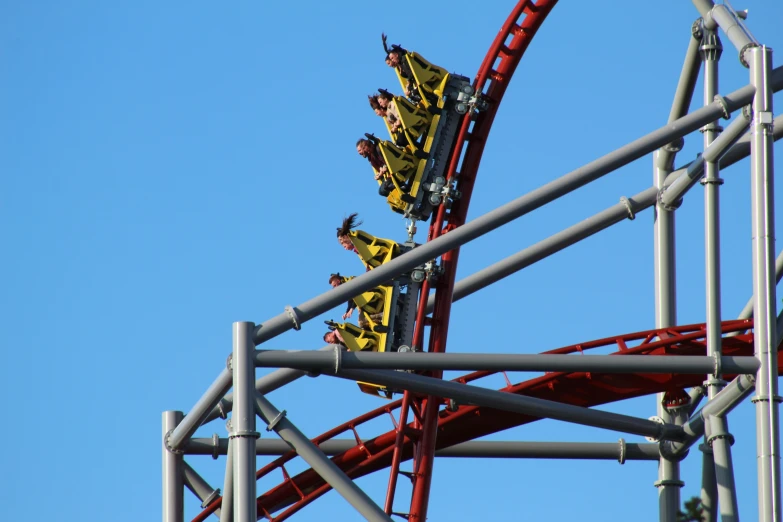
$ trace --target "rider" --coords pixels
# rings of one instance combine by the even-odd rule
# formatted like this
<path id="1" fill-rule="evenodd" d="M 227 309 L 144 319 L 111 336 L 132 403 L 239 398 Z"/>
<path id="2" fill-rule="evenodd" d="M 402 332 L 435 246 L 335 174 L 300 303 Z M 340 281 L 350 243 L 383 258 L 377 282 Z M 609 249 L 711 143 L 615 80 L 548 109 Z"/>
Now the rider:
<path id="1" fill-rule="evenodd" d="M 394 184 L 388 176 L 389 170 L 379 149 L 378 144 L 381 142 L 371 134 L 365 134 L 366 138 L 359 139 L 356 143 L 357 153 L 368 160 L 375 172 L 374 179 L 379 181 L 382 177 L 383 180 L 379 187 L 379 194 L 385 197 L 394 189 Z"/>
<path id="2" fill-rule="evenodd" d="M 371 330 L 371 325 L 367 322 L 367 318 L 378 324 L 382 323 L 383 317 L 383 313 L 382 308 L 374 313 L 370 310 L 357 306 L 356 301 L 352 299 L 347 302 L 347 307 L 345 312 L 342 316 L 343 320 L 350 318 L 357 307 L 364 313 L 359 313 L 357 322 L 359 327 L 366 330 Z M 338 272 L 330 275 L 329 279 L 329 283 L 334 289 L 352 278 L 343 276 Z M 374 303 L 377 310 L 379 303 Z M 373 303 L 366 303 L 371 306 Z"/>
<path id="3" fill-rule="evenodd" d="M 397 70 L 401 78 L 407 81 L 405 87 L 405 92 L 406 96 L 416 103 L 421 100 L 416 90 L 414 75 L 404 57 L 409 52 L 398 45 L 387 46 L 387 36 L 382 33 L 382 38 L 384 49 L 386 53 L 385 63 L 389 66 Z"/>

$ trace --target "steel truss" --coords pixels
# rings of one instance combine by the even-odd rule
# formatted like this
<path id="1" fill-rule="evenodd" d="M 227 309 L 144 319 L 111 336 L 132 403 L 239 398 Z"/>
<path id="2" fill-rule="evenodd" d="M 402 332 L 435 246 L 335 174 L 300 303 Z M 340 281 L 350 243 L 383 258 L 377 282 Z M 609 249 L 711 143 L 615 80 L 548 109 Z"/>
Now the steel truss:
<path id="1" fill-rule="evenodd" d="M 333 488 L 369 520 L 390 520 L 392 514 L 420 522 L 426 520 L 434 457 L 551 458 L 657 460 L 660 521 L 673 522 L 680 504 L 679 462 L 698 439 L 704 439 L 702 500 L 708 520 L 739 520 L 727 413 L 754 391 L 758 438 L 759 521 L 781 521 L 780 455 L 777 377 L 781 370 L 777 354 L 783 331 L 783 318 L 775 315 L 775 286 L 783 271 L 783 254 L 774 261 L 773 144 L 783 133 L 783 120 L 773 117 L 772 93 L 783 89 L 783 68 L 772 69 L 772 51 L 757 42 L 734 10 L 707 0 L 693 0 L 700 17 L 694 25 L 669 118 L 665 126 L 472 221 L 465 222 L 474 180 L 496 111 L 523 53 L 556 1 L 519 1 L 489 50 L 473 84 L 489 100 L 489 109 L 462 123 L 447 173 L 463 195 L 448 208 L 442 204 L 433 218 L 426 243 L 373 270 L 262 323 L 235 322 L 233 351 L 226 367 L 186 416 L 176 410 L 163 413 L 163 522 L 184 522 L 183 489 L 188 488 L 201 500 L 203 509 L 194 522 L 216 515 L 223 521 L 284 520 Z M 656 329 L 556 349 L 539 355 L 445 354 L 450 304 L 652 206 L 654 215 Z M 423 283 L 413 345 L 424 353 L 347 353 L 331 345 L 316 351 L 286 352 L 255 349 L 261 344 L 410 269 L 439 257 L 444 272 L 434 285 Z M 648 189 L 468 277 L 454 282 L 460 246 L 652 152 L 654 184 Z M 402 399 L 365 414 L 310 440 L 265 395 L 307 374 L 377 382 L 403 392 Z M 749 155 L 751 159 L 754 294 L 738 320 L 723 321 L 720 315 L 719 192 L 721 170 Z M 705 186 L 706 324 L 677 326 L 674 235 L 676 210 L 684 196 L 699 181 Z M 543 418 L 551 418 L 651 437 L 656 444 L 511 442 L 476 442 L 472 439 Z M 749 85 L 721 97 L 718 88 L 718 62 L 723 51 L 719 30 L 726 35 L 751 75 Z M 593 409 L 600 404 L 657 393 L 657 422 Z M 184 460 L 185 455 L 227 456 L 223 497 Z M 386 500 L 381 508 L 351 480 L 385 468 L 390 469 Z M 505 371 L 544 371 L 545 375 L 495 391 L 469 383 Z M 393 512 L 400 463 L 413 458 L 413 495 L 406 512 Z M 704 135 L 704 154 L 677 170 L 673 163 L 684 136 L 700 128 Z M 192 435 L 202 425 L 232 412 L 228 438 L 196 439 Z M 389 417 L 392 429 L 372 439 L 360 439 L 356 427 L 381 417 Z M 269 491 L 257 497 L 256 480 L 279 468 L 285 480 Z M 700 68 L 704 70 L 704 107 L 688 113 Z M 284 466 L 298 455 L 312 467 L 291 478 Z M 259 419 L 283 441 L 259 440 L 257 426 Z M 443 370 L 476 370 L 451 382 L 441 379 Z M 616 347 L 612 355 L 581 355 L 588 349 Z M 256 455 L 279 456 L 256 472 Z M 255 381 L 255 367 L 281 368 Z M 724 131 L 717 122 L 736 114 Z M 424 342 L 425 323 L 430 326 L 429 343 Z M 708 401 L 697 409 L 703 394 Z"/>

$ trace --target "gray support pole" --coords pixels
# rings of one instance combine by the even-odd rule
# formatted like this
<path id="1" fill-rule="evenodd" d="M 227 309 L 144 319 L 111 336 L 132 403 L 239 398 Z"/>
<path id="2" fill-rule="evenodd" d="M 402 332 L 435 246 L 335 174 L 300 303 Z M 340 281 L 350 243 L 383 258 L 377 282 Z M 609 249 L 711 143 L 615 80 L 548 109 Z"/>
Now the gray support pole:
<path id="1" fill-rule="evenodd" d="M 223 497 L 222 497 L 220 513 L 220 522 L 234 522 L 233 511 L 233 500 L 234 496 L 233 491 L 233 441 L 229 438 L 226 442 L 224 454 L 227 456 L 224 480 Z M 256 443 L 260 442 L 257 439 Z"/>
<path id="2" fill-rule="evenodd" d="M 169 449 L 164 441 L 183 419 L 183 413 L 179 411 L 165 411 L 162 417 L 163 430 L 162 445 L 162 518 L 163 522 L 184 522 L 184 511 L 183 454 L 179 452 L 174 452 Z"/>
<path id="3" fill-rule="evenodd" d="M 462 443 L 436 451 L 436 456 L 446 458 L 505 458 L 611 460 L 616 460 L 621 463 L 631 460 L 657 461 L 659 456 L 658 445 L 649 443 L 627 443 L 623 438 L 616 442 L 610 443 L 576 442 L 529 442 L 507 441 L 472 441 Z M 216 447 L 212 438 L 193 438 L 186 444 L 186 455 L 226 455 L 228 439 L 219 439 Z M 285 440 L 258 439 L 256 443 L 256 455 L 281 456 L 291 451 L 291 447 Z M 335 456 L 357 446 L 356 439 L 332 439 L 319 443 L 318 447 L 326 456 Z"/>
<path id="4" fill-rule="evenodd" d="M 748 51 L 751 83 L 756 89 L 753 101 L 753 114 L 751 152 L 752 233 L 753 255 L 754 319 L 754 350 L 762 365 L 757 374 L 757 395 L 753 398 L 756 405 L 759 496 L 759 522 L 781 521 L 780 452 L 778 406 L 780 399 L 778 392 L 776 329 L 776 290 L 773 259 L 774 253 L 774 205 L 772 117 L 772 93 L 770 82 L 772 51 L 766 47 L 755 47 Z"/>
<path id="5" fill-rule="evenodd" d="M 184 419 L 170 435 L 166 441 L 167 447 L 177 451 L 187 439 L 191 437 L 207 417 L 212 409 L 220 402 L 222 398 L 230 388 L 232 383 L 232 377 L 231 373 L 228 369 L 224 369 L 207 391 L 199 400 Z"/>
<path id="6" fill-rule="evenodd" d="M 186 461 L 184 464 L 184 482 L 186 487 L 198 498 L 202 501 L 201 507 L 205 508 L 216 498 L 220 495 L 220 489 L 212 488 Z M 217 509 L 214 514 L 219 517 L 221 509 Z"/>
<path id="7" fill-rule="evenodd" d="M 701 108 L 578 169 L 506 204 L 404 254 L 321 295 L 311 299 L 272 318 L 257 327 L 253 341 L 258 344 L 294 328 L 349 299 L 417 266 L 514 220 L 649 153 L 666 144 L 693 131 L 723 115 L 726 111 L 732 112 L 746 104 L 753 98 L 754 88 L 748 85 L 726 96 L 708 107 Z M 783 68 L 774 80 L 783 83 Z"/>
<path id="8" fill-rule="evenodd" d="M 702 452 L 702 482 L 700 495 L 702 502 L 703 516 L 704 522 L 716 522 L 718 511 L 718 497 L 713 450 L 705 435 L 704 442 L 698 447 Z M 705 247 L 707 251 L 707 266 L 706 270 L 707 282 L 707 335 L 711 335 L 712 329 L 716 324 L 719 329 L 720 319 L 720 305 L 714 307 L 718 315 L 717 319 L 710 316 L 711 305 L 709 301 L 711 276 L 715 275 L 711 270 L 712 266 L 709 259 L 710 251 L 710 210 L 714 210 L 710 200 L 711 189 L 715 188 L 714 195 L 717 202 L 718 162 L 708 162 L 705 166 L 705 175 L 711 177 L 711 182 L 705 184 Z M 704 100 L 706 105 L 717 93 L 717 63 L 714 55 L 718 54 L 717 47 L 720 41 L 714 29 L 703 29 L 707 40 L 714 38 L 715 42 L 704 42 L 705 46 L 714 45 L 715 49 L 702 49 L 701 54 L 705 61 Z M 716 136 L 718 127 L 717 122 L 713 122 L 704 127 L 704 150 L 710 145 Z M 706 384 L 709 400 L 721 389 L 716 387 L 717 379 L 708 377 Z M 715 348 L 714 336 L 711 345 L 708 337 L 708 351 Z M 708 66 L 707 58 L 711 59 Z M 718 275 L 718 286 L 720 281 Z"/>
<path id="9" fill-rule="evenodd" d="M 233 369 L 234 391 L 234 399 L 231 423 L 232 430 L 230 434 L 233 447 L 233 460 L 234 512 L 235 522 L 257 522 L 256 500 L 256 467 L 255 440 L 260 436 L 256 430 L 256 421 L 254 403 L 254 376 L 255 370 L 252 359 L 254 351 L 252 337 L 255 325 L 251 322 L 234 322 L 233 327 L 233 352 L 231 363 Z"/>
<path id="10" fill-rule="evenodd" d="M 722 416 L 713 416 L 708 419 L 710 423 L 710 432 L 706 443 L 712 447 L 715 470 L 715 480 L 717 488 L 720 512 L 722 522 L 739 522 L 739 515 L 733 469 L 731 449 L 733 438 L 728 432 L 726 418 Z"/>
<path id="11" fill-rule="evenodd" d="M 702 508 L 702 518 L 703 522 L 716 522 L 718 518 L 718 492 L 715 471 L 715 462 L 713 456 L 713 450 L 708 444 L 705 437 L 705 442 L 699 445 L 699 448 L 702 452 L 702 479 L 700 495 Z"/>
<path id="12" fill-rule="evenodd" d="M 681 427 L 670 424 L 660 424 L 650 420 L 531 397 L 477 387 L 415 374 L 383 370 L 342 370 L 335 376 L 352 380 L 368 382 L 440 397 L 453 399 L 463 404 L 470 404 L 544 418 L 549 418 L 578 424 L 640 435 L 662 440 L 683 440 L 685 434 Z"/>
<path id="13" fill-rule="evenodd" d="M 273 430 L 297 452 L 311 467 L 319 475 L 368 520 L 375 521 L 390 522 L 391 518 L 333 462 L 290 421 L 286 417 L 285 411 L 281 412 L 263 396 L 255 393 L 255 403 L 259 414 L 268 424 L 267 430 Z"/>
<path id="14" fill-rule="evenodd" d="M 665 373 L 702 374 L 710 372 L 716 367 L 715 357 L 662 355 L 648 356 L 549 354 L 513 354 L 397 352 L 348 352 L 338 346 L 333 346 L 333 352 L 260 350 L 255 351 L 254 364 L 263 367 L 287 367 L 316 372 L 334 373 L 335 365 L 342 369 L 446 370 L 461 371 L 537 371 L 619 373 Z M 753 373 L 759 369 L 759 361 L 751 356 L 725 356 L 720 359 L 720 364 L 726 373 Z"/>
<path id="15" fill-rule="evenodd" d="M 700 19 L 692 25 L 688 46 L 669 115 L 668 124 L 673 122 L 687 114 L 690 107 L 701 64 L 699 49 L 701 35 Z M 658 151 L 660 169 L 671 171 L 670 167 L 673 163 L 676 153 L 680 150 L 680 146 L 674 147 L 665 146 Z"/>
<path id="16" fill-rule="evenodd" d="M 719 188 L 723 181 L 719 175 L 719 165 L 717 161 L 705 159 L 703 184 L 705 188 L 705 249 L 707 354 L 718 359 L 722 353 L 720 269 L 720 211 Z M 712 449 L 711 453 L 704 453 L 704 460 L 711 458 L 715 467 L 714 478 L 708 477 L 707 487 L 702 486 L 702 491 L 712 495 L 713 482 L 716 484 L 722 522 L 738 522 L 737 496 L 734 486 L 732 460 L 730 450 L 728 426 L 726 417 L 716 416 L 710 418 L 711 434 L 705 441 L 707 446 Z M 722 51 L 721 41 L 715 30 L 705 29 L 702 41 L 701 52 L 704 63 L 704 101 L 706 106 L 713 101 L 718 92 L 718 64 Z M 712 400 L 725 383 L 720 372 L 710 372 L 705 382 L 708 392 L 708 398 Z M 717 136 L 721 129 L 715 121 L 703 128 L 705 153 Z M 710 515 L 714 514 L 714 498 L 709 500 Z"/>

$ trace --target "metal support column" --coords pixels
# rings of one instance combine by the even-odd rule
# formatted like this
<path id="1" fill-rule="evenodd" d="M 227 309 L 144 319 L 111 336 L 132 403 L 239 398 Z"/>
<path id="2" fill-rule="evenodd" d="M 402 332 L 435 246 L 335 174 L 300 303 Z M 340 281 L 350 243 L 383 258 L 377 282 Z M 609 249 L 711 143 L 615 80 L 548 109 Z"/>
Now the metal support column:
<path id="1" fill-rule="evenodd" d="M 718 494 L 715 473 L 715 464 L 713 456 L 713 451 L 707 442 L 707 437 L 705 434 L 704 443 L 700 444 L 699 448 L 702 453 L 702 481 L 700 494 L 702 510 L 702 522 L 716 522 L 718 518 Z"/>
<path id="2" fill-rule="evenodd" d="M 220 522 L 234 522 L 233 511 L 233 444 L 230 438 L 227 444 L 227 456 L 224 480 L 223 494 L 220 511 Z"/>
<path id="3" fill-rule="evenodd" d="M 251 322 L 234 322 L 233 327 L 233 352 L 231 364 L 233 370 L 234 396 L 230 438 L 232 439 L 233 451 L 234 521 L 239 522 L 257 522 L 256 499 L 256 465 L 255 440 L 260 436 L 256 430 L 256 421 L 254 397 L 255 393 L 254 380 L 255 368 L 253 363 L 254 345 L 252 340 L 255 325 Z"/>
<path id="4" fill-rule="evenodd" d="M 675 217 L 673 208 L 667 207 L 659 202 L 654 208 L 654 272 L 656 328 L 663 328 L 676 325 Z M 687 113 L 690 103 L 699 69 L 699 57 L 698 50 L 700 34 L 700 25 L 697 21 L 692 28 L 692 33 L 668 121 L 670 124 Z M 658 489 L 660 522 L 675 522 L 680 500 L 679 463 L 662 457 L 659 461 L 658 480 L 654 483 Z M 659 191 L 663 190 L 666 177 L 674 170 L 674 159 L 677 152 L 682 148 L 684 141 L 680 138 L 653 153 L 654 171 L 653 183 Z M 671 422 L 671 418 L 663 405 L 664 394 L 659 392 L 656 396 L 657 416 L 665 422 Z"/>
<path id="5" fill-rule="evenodd" d="M 166 442 L 171 433 L 183 419 L 183 413 L 179 411 L 165 411 L 162 418 L 163 429 L 162 466 L 162 491 L 163 495 L 162 508 L 162 522 L 184 522 L 184 464 L 182 452 L 175 452 L 168 449 Z"/>
<path id="6" fill-rule="evenodd" d="M 720 211 L 719 188 L 724 181 L 719 177 L 719 162 L 705 158 L 703 184 L 705 188 L 705 254 L 707 354 L 718 359 L 722 353 L 721 318 L 720 263 Z M 722 522 L 738 521 L 737 497 L 734 485 L 727 419 L 723 416 L 715 416 L 710 419 L 710 436 L 705 439 L 705 451 L 703 455 L 703 476 L 707 474 L 707 484 L 702 486 L 702 492 L 708 497 L 717 493 Z M 718 93 L 718 62 L 722 53 L 721 41 L 715 30 L 704 28 L 700 50 L 704 65 L 704 105 L 711 104 Z M 716 369 L 704 382 L 710 400 L 726 385 L 716 364 Z M 703 129 L 705 151 L 722 130 L 717 121 L 707 124 Z M 717 517 L 714 497 L 705 499 L 709 508 L 709 518 Z M 711 477 L 704 467 L 714 465 L 714 473 Z"/>
<path id="7" fill-rule="evenodd" d="M 772 106 L 772 90 L 770 84 L 772 50 L 766 47 L 755 47 L 747 51 L 751 83 L 754 87 L 751 156 L 752 225 L 754 308 L 754 351 L 762 366 L 757 373 L 756 394 L 753 399 L 756 406 L 757 432 L 757 452 L 759 495 L 759 522 L 781 521 L 780 452 L 778 406 L 778 389 L 776 333 L 776 290 L 774 268 L 774 230 Z"/>

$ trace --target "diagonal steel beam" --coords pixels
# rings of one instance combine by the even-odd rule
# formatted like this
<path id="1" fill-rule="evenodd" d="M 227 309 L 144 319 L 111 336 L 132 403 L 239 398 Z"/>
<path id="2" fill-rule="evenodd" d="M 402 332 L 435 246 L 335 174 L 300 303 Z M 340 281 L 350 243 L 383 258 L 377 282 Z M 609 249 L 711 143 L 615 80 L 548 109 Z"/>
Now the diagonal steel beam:
<path id="1" fill-rule="evenodd" d="M 547 400 L 504 392 L 408 373 L 383 370 L 341 370 L 336 376 L 342 378 L 367 382 L 439 397 L 454 399 L 461 403 L 493 408 L 543 418 L 548 418 L 666 440 L 681 440 L 685 435 L 681 427 L 670 424 L 660 424 L 649 420 Z"/>
<path id="2" fill-rule="evenodd" d="M 267 431 L 273 430 L 299 454 L 321 477 L 367 519 L 372 521 L 391 522 L 391 518 L 331 460 L 294 425 L 291 421 L 287 419 L 285 411 L 281 412 L 261 394 L 255 393 L 256 410 L 259 416 L 268 423 Z"/>

